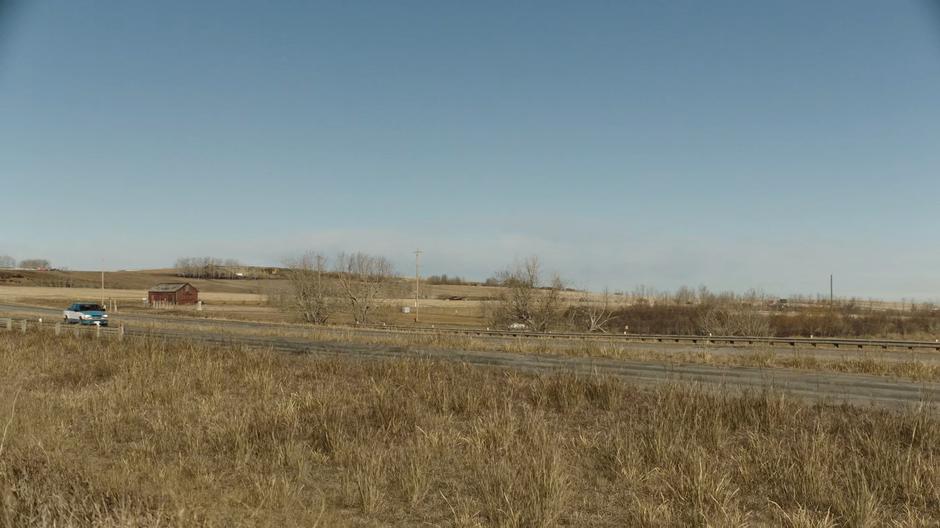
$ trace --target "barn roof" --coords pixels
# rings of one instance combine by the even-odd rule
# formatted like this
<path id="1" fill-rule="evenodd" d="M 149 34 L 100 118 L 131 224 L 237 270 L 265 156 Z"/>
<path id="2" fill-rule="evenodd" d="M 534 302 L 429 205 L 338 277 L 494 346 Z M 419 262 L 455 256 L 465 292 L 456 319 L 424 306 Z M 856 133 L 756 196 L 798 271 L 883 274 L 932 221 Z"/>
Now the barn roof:
<path id="1" fill-rule="evenodd" d="M 187 285 L 189 283 L 160 283 L 150 288 L 148 292 L 174 292 L 178 291 Z"/>

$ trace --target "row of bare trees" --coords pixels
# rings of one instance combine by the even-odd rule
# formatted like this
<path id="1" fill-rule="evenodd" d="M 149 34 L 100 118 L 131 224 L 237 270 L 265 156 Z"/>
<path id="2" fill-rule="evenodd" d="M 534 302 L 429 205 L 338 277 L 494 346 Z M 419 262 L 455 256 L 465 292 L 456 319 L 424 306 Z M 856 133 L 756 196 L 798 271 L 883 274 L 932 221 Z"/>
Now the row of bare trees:
<path id="1" fill-rule="evenodd" d="M 569 291 L 560 277 L 546 272 L 537 257 L 528 257 L 497 273 L 494 280 L 502 287 L 495 301 L 484 304 L 485 315 L 489 324 L 498 328 L 517 328 L 537 332 L 565 329 L 592 332 L 622 331 L 629 328 L 630 319 L 623 302 L 606 290 L 599 296 L 583 296 L 576 300 L 564 294 Z M 388 258 L 362 253 L 341 253 L 332 259 L 319 252 L 312 252 L 288 262 L 285 276 L 290 286 L 287 303 L 304 321 L 315 324 L 325 324 L 341 313 L 346 314 L 357 324 L 369 323 L 382 298 L 399 298 L 401 285 Z M 703 290 L 698 295 L 707 299 L 708 304 L 696 310 L 699 315 L 691 323 L 697 332 L 716 335 L 769 335 L 770 329 L 767 316 L 746 302 L 733 303 L 719 297 L 706 297 Z"/>
<path id="2" fill-rule="evenodd" d="M 400 296 L 401 291 L 395 291 L 400 284 L 390 261 L 384 257 L 360 253 L 341 253 L 333 259 L 319 252 L 311 252 L 287 262 L 285 276 L 290 286 L 287 303 L 304 321 L 315 324 L 326 324 L 339 313 L 346 313 L 355 323 L 368 323 L 381 300 Z M 545 274 L 538 258 L 532 257 L 519 262 L 497 274 L 502 290 L 495 302 L 486 304 L 489 323 L 498 327 L 514 326 L 540 332 L 551 330 L 564 324 L 569 313 L 568 306 L 563 297 L 564 284 L 558 276 Z M 604 331 L 611 314 L 609 302 L 598 307 L 591 304 L 587 311 L 591 331 Z"/>
<path id="3" fill-rule="evenodd" d="M 503 288 L 489 314 L 490 323 L 498 327 L 516 327 L 538 332 L 560 329 L 593 332 L 625 331 L 629 329 L 629 318 L 623 301 L 619 301 L 606 290 L 599 296 L 588 295 L 576 300 L 566 299 L 563 294 L 566 290 L 564 283 L 557 275 L 546 275 L 537 257 L 530 257 L 497 274 L 494 280 Z M 705 304 L 698 310 L 700 314 L 693 323 L 695 332 L 714 335 L 766 336 L 772 334 L 768 314 L 761 312 L 751 296 L 736 299 L 710 294 L 707 289 L 700 288 L 693 299 Z M 680 291 L 680 296 L 693 294 L 690 290 Z"/>
<path id="4" fill-rule="evenodd" d="M 384 257 L 360 253 L 341 253 L 331 262 L 329 258 L 319 252 L 310 252 L 299 258 L 287 263 L 286 277 L 290 285 L 289 304 L 308 323 L 325 324 L 338 313 L 345 310 L 357 324 L 368 323 L 380 300 L 388 296 L 394 288 L 395 271 L 389 260 Z"/>
<path id="5" fill-rule="evenodd" d="M 212 257 L 183 257 L 176 260 L 174 268 L 177 276 L 189 278 L 210 279 L 231 279 L 238 278 L 240 272 L 243 266 L 238 260 L 232 259 L 223 259 Z"/>
<path id="6" fill-rule="evenodd" d="M 400 283 L 390 262 L 384 257 L 360 253 L 340 253 L 334 260 L 319 252 L 311 252 L 287 262 L 285 276 L 290 286 L 286 304 L 305 321 L 314 324 L 326 324 L 339 313 L 348 314 L 355 323 L 368 323 L 382 298 L 396 298 L 402 294 L 396 287 Z M 571 307 L 564 297 L 565 285 L 559 276 L 545 273 L 538 257 L 529 257 L 496 274 L 502 289 L 495 302 L 485 304 L 486 316 L 491 325 L 504 328 L 509 327 L 541 332 L 586 323 L 583 329 L 592 332 L 606 332 L 613 315 L 613 305 L 610 295 L 606 292 L 601 302 L 586 303 L 582 306 Z"/>
<path id="7" fill-rule="evenodd" d="M 49 260 L 45 259 L 25 259 L 17 263 L 16 259 L 8 255 L 0 255 L 0 269 L 9 269 L 18 267 L 24 269 L 51 269 L 51 264 Z"/>

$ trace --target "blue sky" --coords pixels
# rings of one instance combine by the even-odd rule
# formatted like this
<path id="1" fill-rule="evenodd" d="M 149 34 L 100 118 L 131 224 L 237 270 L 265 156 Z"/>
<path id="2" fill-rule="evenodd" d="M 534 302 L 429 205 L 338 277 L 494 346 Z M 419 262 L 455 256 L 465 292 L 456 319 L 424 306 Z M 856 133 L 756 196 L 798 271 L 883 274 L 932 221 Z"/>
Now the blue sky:
<path id="1" fill-rule="evenodd" d="M 0 254 L 46 258 L 75 269 L 162 267 L 185 255 L 212 255 L 268 265 L 309 249 L 363 251 L 387 255 L 406 273 L 415 247 L 424 250 L 425 271 L 483 278 L 516 259 L 534 254 L 578 287 L 628 289 L 640 283 L 668 290 L 683 284 L 741 291 L 753 288 L 784 295 L 828 291 L 828 274 L 835 273 L 838 295 L 940 299 L 940 15 L 924 0 L 585 2 L 424 1 L 316 2 L 49 0 L 21 3 L 0 21 Z"/>

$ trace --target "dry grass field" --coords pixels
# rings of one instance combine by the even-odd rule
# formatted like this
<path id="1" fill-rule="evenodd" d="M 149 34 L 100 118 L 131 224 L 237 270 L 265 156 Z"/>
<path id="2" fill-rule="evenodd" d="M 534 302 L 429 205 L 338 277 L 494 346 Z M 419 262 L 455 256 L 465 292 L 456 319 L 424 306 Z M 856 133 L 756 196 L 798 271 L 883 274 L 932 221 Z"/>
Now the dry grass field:
<path id="1" fill-rule="evenodd" d="M 161 526 L 495 526 L 518 527 L 579 526 L 936 526 L 940 521 L 940 424 L 932 410 L 902 413 L 843 407 L 811 406 L 770 393 L 730 395 L 680 385 L 644 390 L 610 379 L 565 375 L 539 376 L 418 360 L 365 361 L 317 358 L 260 351 L 146 341 L 94 341 L 36 333 L 0 335 L 0 526 L 148 527 Z"/>
<path id="2" fill-rule="evenodd" d="M 207 311 L 235 318 L 250 318 L 245 312 L 251 310 L 260 320 L 288 320 L 289 314 L 279 314 L 267 304 L 269 297 L 284 293 L 289 286 L 285 280 L 273 279 L 242 280 L 220 279 L 190 279 L 176 276 L 171 268 L 151 270 L 119 271 L 105 272 L 105 290 L 100 289 L 101 272 L 85 271 L 26 271 L 0 270 L 0 301 L 25 302 L 47 306 L 56 306 L 76 300 L 85 299 L 93 300 L 112 299 L 132 309 L 140 307 L 149 287 L 160 282 L 190 282 L 200 290 L 200 298 L 207 303 Z M 423 282 L 421 286 L 421 318 L 429 324 L 450 324 L 479 326 L 484 323 L 480 303 L 496 297 L 504 290 L 500 286 L 429 284 Z M 413 282 L 408 278 L 401 278 L 402 298 L 384 300 L 383 319 L 390 323 L 403 324 L 413 320 L 413 314 L 401 314 L 400 307 L 413 305 Z M 562 292 L 569 301 L 576 301 L 587 295 L 581 292 Z"/>
<path id="3" fill-rule="evenodd" d="M 95 288 L 16 286 L 0 286 L 0 299 L 14 302 L 28 300 L 50 301 L 61 302 L 61 301 L 115 299 L 128 306 L 141 305 L 147 297 L 147 290 Z M 200 292 L 200 298 L 208 303 L 262 304 L 265 295 L 254 293 L 213 292 Z"/>
<path id="4" fill-rule="evenodd" d="M 9 302 L 56 308 L 63 308 L 78 300 L 102 301 L 116 301 L 120 311 L 189 315 L 247 320 L 290 322 L 300 321 L 296 315 L 268 303 L 267 294 L 211 291 L 200 291 L 199 297 L 204 303 L 201 313 L 193 306 L 176 306 L 171 309 L 146 307 L 143 301 L 147 296 L 147 290 L 78 288 L 0 285 L 0 302 Z M 481 308 L 483 301 L 465 300 L 420 299 L 420 319 L 422 324 L 457 325 L 480 327 L 485 324 Z M 377 315 L 379 319 L 390 324 L 408 324 L 414 321 L 414 313 L 402 313 L 402 306 L 413 306 L 413 299 L 382 299 Z M 334 318 L 336 322 L 351 323 L 352 319 L 348 315 L 340 313 Z"/>
<path id="5" fill-rule="evenodd" d="M 145 291 L 154 284 L 165 282 L 189 282 L 196 286 L 200 291 L 218 293 L 243 293 L 256 294 L 282 282 L 274 279 L 250 280 L 199 279 L 183 279 L 175 275 L 173 269 L 157 269 L 153 270 L 111 271 L 105 272 L 105 288 L 115 290 L 130 290 Z M 0 286 L 20 286 L 27 287 L 100 289 L 101 272 L 93 271 L 60 271 L 0 270 Z"/>

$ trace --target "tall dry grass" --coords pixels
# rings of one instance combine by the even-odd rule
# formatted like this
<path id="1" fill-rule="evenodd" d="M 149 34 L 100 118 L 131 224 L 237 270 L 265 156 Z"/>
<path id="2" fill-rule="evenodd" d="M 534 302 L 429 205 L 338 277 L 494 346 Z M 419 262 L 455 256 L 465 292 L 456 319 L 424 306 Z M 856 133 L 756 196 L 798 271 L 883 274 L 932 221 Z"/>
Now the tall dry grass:
<path id="1" fill-rule="evenodd" d="M 365 526 L 394 525 L 539 527 L 556 526 L 936 526 L 940 521 L 940 428 L 935 407 L 902 413 L 844 407 L 811 406 L 771 393 L 733 395 L 680 385 L 645 390 L 615 380 L 566 374 L 542 376 L 419 360 L 367 361 L 317 358 L 262 351 L 145 341 L 106 342 L 37 334 L 0 336 L 0 527 L 41 526 Z"/>

